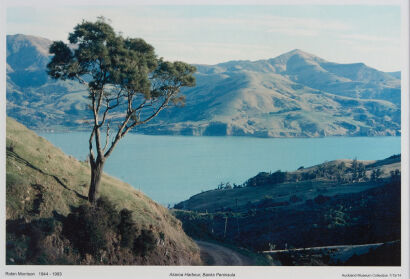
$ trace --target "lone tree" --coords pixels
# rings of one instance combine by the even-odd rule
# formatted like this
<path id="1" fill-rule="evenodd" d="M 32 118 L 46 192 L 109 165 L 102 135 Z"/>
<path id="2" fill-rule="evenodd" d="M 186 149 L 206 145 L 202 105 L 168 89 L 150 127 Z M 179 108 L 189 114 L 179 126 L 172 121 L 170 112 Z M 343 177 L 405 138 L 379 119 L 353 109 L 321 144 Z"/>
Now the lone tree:
<path id="1" fill-rule="evenodd" d="M 61 41 L 54 41 L 50 47 L 50 53 L 55 55 L 47 66 L 49 75 L 54 79 L 75 80 L 86 86 L 88 90 L 89 108 L 92 114 L 92 130 L 89 139 L 89 155 L 91 170 L 91 179 L 88 198 L 92 204 L 95 200 L 98 193 L 104 164 L 118 143 L 130 130 L 151 120 L 171 104 L 184 104 L 185 98 L 180 94 L 180 89 L 185 86 L 191 87 L 195 85 L 194 73 L 196 68 L 183 62 L 167 62 L 157 57 L 152 46 L 139 38 L 124 38 L 121 34 L 117 34 L 104 18 L 98 18 L 96 22 L 84 21 L 76 26 L 68 38 L 70 46 Z"/>

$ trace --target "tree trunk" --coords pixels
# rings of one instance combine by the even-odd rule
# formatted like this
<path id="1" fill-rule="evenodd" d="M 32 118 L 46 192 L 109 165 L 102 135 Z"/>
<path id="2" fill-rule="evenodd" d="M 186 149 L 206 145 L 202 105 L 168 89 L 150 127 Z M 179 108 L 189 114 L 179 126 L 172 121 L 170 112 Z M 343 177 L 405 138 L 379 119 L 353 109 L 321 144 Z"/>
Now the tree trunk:
<path id="1" fill-rule="evenodd" d="M 96 199 L 96 197 L 99 191 L 99 189 L 101 178 L 103 171 L 104 161 L 103 161 L 99 158 L 98 157 L 94 163 L 92 159 L 90 164 L 91 166 L 91 179 L 88 197 L 88 199 L 90 203 L 94 203 Z"/>

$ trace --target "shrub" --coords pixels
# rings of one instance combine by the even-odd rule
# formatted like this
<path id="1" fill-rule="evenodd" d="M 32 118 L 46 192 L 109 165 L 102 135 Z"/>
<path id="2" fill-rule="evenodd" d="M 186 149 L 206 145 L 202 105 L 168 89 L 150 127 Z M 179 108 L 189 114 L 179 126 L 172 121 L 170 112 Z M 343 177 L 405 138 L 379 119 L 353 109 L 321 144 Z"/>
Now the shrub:
<path id="1" fill-rule="evenodd" d="M 156 244 L 157 240 L 152 230 L 144 230 L 146 229 L 142 230 L 140 235 L 135 239 L 134 244 L 133 250 L 134 254 L 139 255 L 145 256 L 148 252 L 154 249 Z"/>
<path id="2" fill-rule="evenodd" d="M 296 195 L 292 195 L 289 200 L 289 201 L 293 203 L 301 201 L 302 199 Z"/>
<path id="3" fill-rule="evenodd" d="M 384 173 L 383 172 L 380 168 L 376 169 L 373 169 L 371 173 L 371 181 L 376 181 L 380 180 L 380 176 Z"/>
<path id="4" fill-rule="evenodd" d="M 157 239 L 152 230 L 143 230 L 138 235 L 138 229 L 132 218 L 132 212 L 127 209 L 122 209 L 119 213 L 107 198 L 100 198 L 95 205 L 82 205 L 77 208 L 73 208 L 71 212 L 67 217 L 63 223 L 63 235 L 69 239 L 72 244 L 82 255 L 89 254 L 95 257 L 99 256 L 101 251 L 107 249 L 110 240 L 109 236 L 115 234 L 121 238 L 120 247 L 131 249 L 135 255 L 144 255 L 156 247 Z"/>
<path id="5" fill-rule="evenodd" d="M 107 199 L 108 198 L 104 197 L 104 196 L 98 199 L 96 204 L 98 209 L 100 209 L 101 213 L 107 218 L 107 224 L 108 226 L 113 228 L 118 226 L 120 222 L 120 216 L 118 212 L 112 202 Z"/>
<path id="6" fill-rule="evenodd" d="M 75 248 L 83 255 L 87 253 L 96 256 L 101 249 L 106 249 L 108 242 L 107 233 L 111 231 L 117 232 L 117 227 L 120 222 L 119 214 L 115 209 L 111 202 L 104 198 L 100 198 L 97 202 L 95 206 L 91 205 L 82 205 L 72 210 L 63 223 L 63 233 L 72 243 Z"/>
<path id="7" fill-rule="evenodd" d="M 83 255 L 87 253 L 95 256 L 100 249 L 105 249 L 107 244 L 106 233 L 107 229 L 106 222 L 96 206 L 83 205 L 73 210 L 74 211 L 68 215 L 63 224 L 63 233 L 71 242 L 76 249 Z"/>
<path id="8" fill-rule="evenodd" d="M 273 173 L 261 172 L 257 175 L 255 177 L 251 178 L 246 182 L 246 186 L 249 187 L 255 187 L 259 186 L 272 185 L 282 183 L 286 181 L 288 175 L 287 172 L 283 172 L 279 170 Z"/>
<path id="9" fill-rule="evenodd" d="M 40 230 L 43 234 L 45 236 L 51 235 L 55 230 L 55 220 L 51 218 L 43 218 L 41 219 L 33 220 L 30 227 Z"/>
<path id="10" fill-rule="evenodd" d="M 318 195 L 314 200 L 314 202 L 318 204 L 322 204 L 329 200 L 330 198 L 330 197 L 322 195 Z"/>
<path id="11" fill-rule="evenodd" d="M 303 172 L 301 175 L 301 179 L 304 180 L 311 180 L 317 178 L 317 174 L 315 172 L 311 171 L 307 172 Z"/>
<path id="12" fill-rule="evenodd" d="M 43 240 L 48 236 L 55 232 L 55 220 L 51 218 L 43 218 L 34 220 L 28 223 L 21 219 L 13 220 L 7 220 L 6 230 L 7 228 L 7 248 L 6 252 L 9 258 L 13 258 L 15 262 L 8 262 L 8 264 L 26 264 L 30 263 L 35 264 L 48 264 Z M 27 253 L 25 254 L 21 252 L 27 249 Z"/>
<path id="13" fill-rule="evenodd" d="M 6 148 L 8 151 L 13 152 L 14 152 L 16 144 L 14 143 L 16 142 L 11 141 L 7 147 Z"/>
<path id="14" fill-rule="evenodd" d="M 270 180 L 271 178 L 271 183 L 274 184 L 282 183 L 286 181 L 287 174 L 286 172 L 282 172 L 279 170 L 272 174 L 271 175 Z"/>
<path id="15" fill-rule="evenodd" d="M 261 199 L 257 206 L 259 208 L 265 207 L 269 207 L 273 202 L 273 198 L 271 196 L 267 195 L 266 194 L 262 200 Z"/>
<path id="16" fill-rule="evenodd" d="M 399 169 L 395 169 L 393 172 L 393 170 L 390 172 L 391 176 L 390 180 L 393 182 L 400 182 L 401 180 L 401 173 Z"/>
<path id="17" fill-rule="evenodd" d="M 120 222 L 118 226 L 118 230 L 121 236 L 121 246 L 123 247 L 132 248 L 133 246 L 134 241 L 136 237 L 136 233 L 137 229 L 136 225 L 133 221 L 132 216 L 132 212 L 126 209 L 122 209 L 120 213 Z"/>

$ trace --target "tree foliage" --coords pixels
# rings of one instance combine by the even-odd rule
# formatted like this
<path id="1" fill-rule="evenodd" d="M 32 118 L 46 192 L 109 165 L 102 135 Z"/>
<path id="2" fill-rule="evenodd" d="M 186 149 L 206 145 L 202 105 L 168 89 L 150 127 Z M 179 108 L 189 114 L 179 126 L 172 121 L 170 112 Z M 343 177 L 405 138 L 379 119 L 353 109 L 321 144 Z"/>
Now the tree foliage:
<path id="1" fill-rule="evenodd" d="M 255 177 L 251 178 L 245 183 L 247 187 L 263 186 L 268 185 L 273 185 L 282 183 L 286 181 L 287 176 L 287 172 L 283 172 L 280 170 L 275 171 L 277 172 L 272 173 L 262 172 L 258 173 Z"/>

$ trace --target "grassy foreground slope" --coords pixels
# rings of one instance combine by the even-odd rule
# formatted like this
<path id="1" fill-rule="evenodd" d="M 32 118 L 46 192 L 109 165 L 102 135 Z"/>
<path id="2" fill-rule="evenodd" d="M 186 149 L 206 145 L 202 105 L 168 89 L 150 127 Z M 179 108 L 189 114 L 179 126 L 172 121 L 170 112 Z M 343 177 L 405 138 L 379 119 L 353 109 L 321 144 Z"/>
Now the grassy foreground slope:
<path id="1" fill-rule="evenodd" d="M 7 244 L 7 264 L 139 264 L 162 265 L 188 265 L 200 263 L 199 250 L 195 244 L 183 231 L 180 221 L 173 217 L 166 208 L 159 205 L 140 192 L 123 182 L 107 175 L 103 176 L 100 195 L 106 197 L 118 212 L 125 208 L 132 212 L 132 221 L 136 229 L 135 234 L 141 234 L 144 230 L 150 232 L 150 239 L 154 245 L 144 253 L 132 253 L 131 249 L 125 248 L 120 245 L 121 238 L 117 235 L 104 236 L 109 242 L 104 251 L 99 251 L 98 258 L 94 255 L 81 254 L 63 234 L 63 224 L 70 212 L 81 205 L 86 205 L 90 172 L 87 162 L 78 162 L 75 158 L 67 155 L 44 139 L 9 117 L 7 123 L 6 194 Z M 40 235 L 33 236 L 34 228 L 40 228 Z M 33 248 L 38 251 L 33 254 Z"/>

